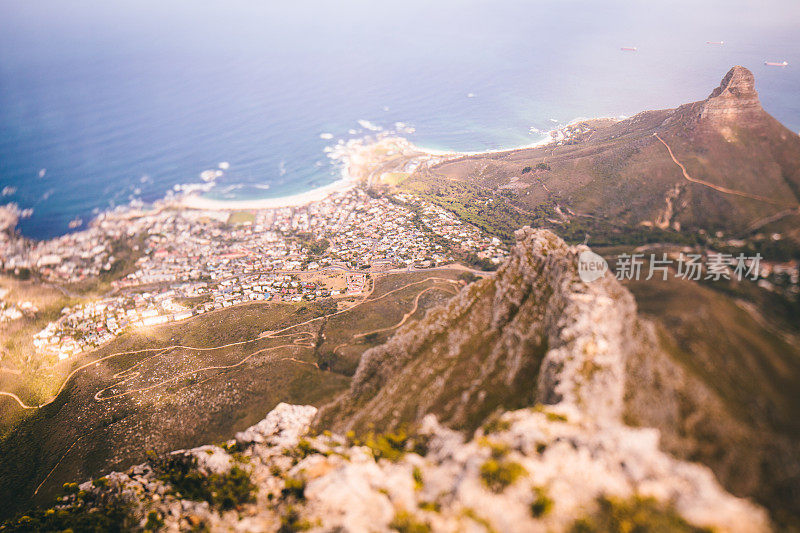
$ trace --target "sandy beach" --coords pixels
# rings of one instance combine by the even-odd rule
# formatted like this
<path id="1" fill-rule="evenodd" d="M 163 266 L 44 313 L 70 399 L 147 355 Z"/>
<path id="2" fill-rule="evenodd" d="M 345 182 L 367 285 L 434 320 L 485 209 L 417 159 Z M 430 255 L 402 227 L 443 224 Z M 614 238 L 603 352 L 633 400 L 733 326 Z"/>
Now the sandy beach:
<path id="1" fill-rule="evenodd" d="M 254 210 L 304 206 L 324 199 L 332 194 L 349 190 L 361 182 L 368 182 L 387 158 L 400 158 L 423 157 L 433 156 L 414 146 L 402 137 L 392 137 L 386 136 L 374 140 L 358 139 L 340 143 L 329 149 L 328 158 L 342 163 L 342 175 L 341 179 L 327 185 L 296 194 L 279 197 L 232 200 L 221 200 L 206 197 L 195 191 L 178 195 L 170 201 L 170 206 L 188 209 L 207 210 Z"/>
<path id="2" fill-rule="evenodd" d="M 298 207 L 322 200 L 333 193 L 346 191 L 355 186 L 355 180 L 342 179 L 336 182 L 304 192 L 287 196 L 271 198 L 232 200 L 221 200 L 204 197 L 194 193 L 180 197 L 176 202 L 177 206 L 189 209 L 208 210 L 249 210 L 274 209 L 288 207 Z"/>

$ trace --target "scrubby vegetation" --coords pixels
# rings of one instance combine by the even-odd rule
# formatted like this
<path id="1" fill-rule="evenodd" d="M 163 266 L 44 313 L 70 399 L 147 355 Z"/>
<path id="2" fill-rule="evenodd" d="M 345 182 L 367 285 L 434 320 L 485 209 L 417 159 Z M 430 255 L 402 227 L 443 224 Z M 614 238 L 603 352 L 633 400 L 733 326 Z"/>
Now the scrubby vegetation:
<path id="1" fill-rule="evenodd" d="M 67 496 L 59 497 L 57 506 L 47 509 L 39 509 L 20 516 L 14 520 L 0 525 L 0 532 L 63 532 L 68 531 L 86 533 L 112 533 L 139 530 L 140 526 L 133 514 L 132 509 L 114 495 L 106 493 L 99 495 L 78 491 L 76 484 L 66 484 L 64 490 Z"/>
<path id="2" fill-rule="evenodd" d="M 293 236 L 301 245 L 308 249 L 309 253 L 312 255 L 321 255 L 330 246 L 330 242 L 324 238 L 317 239 L 312 233 L 297 233 Z"/>
<path id="3" fill-rule="evenodd" d="M 392 461 L 398 461 L 407 453 L 412 452 L 424 456 L 427 452 L 427 440 L 420 436 L 410 434 L 406 429 L 401 427 L 397 431 L 393 432 L 379 433 L 369 432 L 362 440 L 356 437 L 355 432 L 348 432 L 347 436 L 349 444 L 367 446 L 372 452 L 376 460 L 383 458 Z"/>
<path id="4" fill-rule="evenodd" d="M 427 522 L 422 522 L 417 519 L 411 514 L 406 511 L 401 510 L 396 513 L 389 526 L 400 533 L 428 533 L 432 530 L 430 526 Z"/>
<path id="5" fill-rule="evenodd" d="M 213 506 L 223 510 L 233 509 L 255 500 L 255 493 L 258 489 L 252 482 L 248 471 L 237 464 L 233 465 L 229 471 L 223 474 L 213 473 L 207 475 L 198 468 L 197 460 L 194 456 L 186 455 L 170 455 L 156 465 L 161 480 L 170 484 L 174 492 L 184 498 L 199 501 L 206 501 Z"/>
<path id="6" fill-rule="evenodd" d="M 483 433 L 488 435 L 497 432 L 506 431 L 510 429 L 511 423 L 507 420 L 503 420 L 499 417 L 494 417 L 489 420 L 483 427 Z"/>
<path id="7" fill-rule="evenodd" d="M 548 410 L 543 404 L 538 404 L 532 409 L 536 412 L 542 413 L 546 416 L 549 421 L 556 422 L 566 422 L 569 420 L 565 415 Z"/>
<path id="8" fill-rule="evenodd" d="M 484 462 L 480 469 L 480 475 L 482 480 L 487 487 L 494 492 L 500 493 L 515 482 L 521 477 L 528 474 L 521 464 L 503 457 L 493 457 Z"/>
<path id="9" fill-rule="evenodd" d="M 284 497 L 293 497 L 298 500 L 303 500 L 305 496 L 306 481 L 301 478 L 287 477 L 284 480 L 284 487 L 281 491 L 281 495 Z"/>
<path id="10" fill-rule="evenodd" d="M 413 476 L 415 490 L 421 490 L 424 486 L 424 480 L 423 475 L 421 470 L 418 466 L 414 466 L 412 472 L 412 478 Z"/>
<path id="11" fill-rule="evenodd" d="M 542 487 L 533 487 L 534 500 L 531 504 L 531 513 L 535 518 L 539 518 L 545 516 L 551 511 L 554 504 L 553 500 L 549 496 L 546 490 Z"/>
<path id="12" fill-rule="evenodd" d="M 578 520 L 573 524 L 572 533 L 634 533 L 643 532 L 697 533 L 711 531 L 707 529 L 695 527 L 682 518 L 671 506 L 661 503 L 651 497 L 636 496 L 626 499 L 603 497 L 598 499 L 598 510 L 590 516 Z"/>
<path id="13" fill-rule="evenodd" d="M 508 199 L 488 189 L 474 187 L 469 184 L 431 179 L 430 180 L 416 176 L 405 181 L 401 186 L 422 199 L 452 212 L 461 219 L 472 224 L 509 244 L 514 242 L 514 231 L 525 225 L 538 226 L 546 225 L 547 219 L 557 217 L 552 204 L 543 204 L 529 210 L 522 210 L 512 205 Z"/>
<path id="14" fill-rule="evenodd" d="M 301 518 L 297 510 L 290 506 L 289 506 L 281 518 L 281 525 L 277 532 L 282 533 L 293 533 L 310 529 L 312 525 L 308 520 Z"/>

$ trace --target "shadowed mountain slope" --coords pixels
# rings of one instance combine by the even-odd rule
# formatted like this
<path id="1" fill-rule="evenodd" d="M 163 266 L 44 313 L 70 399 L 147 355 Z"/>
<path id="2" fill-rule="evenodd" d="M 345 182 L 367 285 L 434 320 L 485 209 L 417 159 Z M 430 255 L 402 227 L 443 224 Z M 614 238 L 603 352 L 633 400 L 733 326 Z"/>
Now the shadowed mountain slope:
<path id="1" fill-rule="evenodd" d="M 647 111 L 621 121 L 602 119 L 574 124 L 567 128 L 567 137 L 556 143 L 542 147 L 468 156 L 447 161 L 420 172 L 405 183 L 404 187 L 413 190 L 435 187 L 438 179 L 468 183 L 498 191 L 507 191 L 514 205 L 524 211 L 543 205 L 555 205 L 577 220 L 633 226 L 645 225 L 660 228 L 717 231 L 742 235 L 774 216 L 790 227 L 800 221 L 800 137 L 786 128 L 761 108 L 752 73 L 744 67 L 737 66 L 732 68 L 707 99 L 669 110 Z"/>

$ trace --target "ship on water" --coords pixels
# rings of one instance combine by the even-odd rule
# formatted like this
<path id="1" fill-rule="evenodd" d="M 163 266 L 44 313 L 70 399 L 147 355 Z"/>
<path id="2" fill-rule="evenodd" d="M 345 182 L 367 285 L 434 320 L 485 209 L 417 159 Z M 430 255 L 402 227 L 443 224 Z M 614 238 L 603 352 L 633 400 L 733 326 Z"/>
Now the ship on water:
<path id="1" fill-rule="evenodd" d="M 776 62 L 765 61 L 764 65 L 769 66 L 785 67 L 788 66 L 788 61 Z"/>
<path id="2" fill-rule="evenodd" d="M 624 51 L 630 51 L 634 52 L 638 51 L 638 48 L 636 47 L 621 47 L 621 50 Z"/>
<path id="3" fill-rule="evenodd" d="M 711 45 L 724 45 L 724 41 L 706 41 L 706 44 Z"/>

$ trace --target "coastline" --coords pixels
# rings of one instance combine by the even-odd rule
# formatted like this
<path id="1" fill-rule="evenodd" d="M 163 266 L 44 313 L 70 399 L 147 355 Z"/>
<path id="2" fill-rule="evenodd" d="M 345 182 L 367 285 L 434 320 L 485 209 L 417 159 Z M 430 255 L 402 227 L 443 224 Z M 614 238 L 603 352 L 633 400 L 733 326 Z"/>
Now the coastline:
<path id="1" fill-rule="evenodd" d="M 263 210 L 300 207 L 321 201 L 334 194 L 347 192 L 360 184 L 372 184 L 374 179 L 380 179 L 381 166 L 387 155 L 398 155 L 414 166 L 430 162 L 441 162 L 445 160 L 491 153 L 500 153 L 541 147 L 559 143 L 569 136 L 568 129 L 577 123 L 599 120 L 620 120 L 625 117 L 597 117 L 593 118 L 577 118 L 564 125 L 549 131 L 545 138 L 524 145 L 487 150 L 469 151 L 451 151 L 425 147 L 392 132 L 382 132 L 375 135 L 347 141 L 340 140 L 337 146 L 326 148 L 329 158 L 342 163 L 341 178 L 331 183 L 302 192 L 276 197 L 235 199 L 225 200 L 206 197 L 202 193 L 208 190 L 210 184 L 189 184 L 181 193 L 169 195 L 151 204 L 150 209 L 159 210 L 165 208 L 205 211 L 218 211 Z M 109 212 L 97 215 L 87 226 Z"/>
<path id="2" fill-rule="evenodd" d="M 548 131 L 545 138 L 524 145 L 497 149 L 474 151 L 451 151 L 429 148 L 416 144 L 401 136 L 395 135 L 378 135 L 374 141 L 369 142 L 370 137 L 342 142 L 332 149 L 331 158 L 343 162 L 342 178 L 332 183 L 308 191 L 279 197 L 233 200 L 221 200 L 204 197 L 196 192 L 186 193 L 174 199 L 172 205 L 180 208 L 202 210 L 248 210 L 273 209 L 304 206 L 322 200 L 335 193 L 348 191 L 361 182 L 370 183 L 375 170 L 369 167 L 381 157 L 374 155 L 376 151 L 403 153 L 409 160 L 428 161 L 472 156 L 490 153 L 500 153 L 541 147 L 558 143 L 569 137 L 569 129 L 575 125 L 585 122 L 608 120 L 620 121 L 625 117 L 604 117 L 584 118 L 577 118 L 558 128 Z"/>
<path id="3" fill-rule="evenodd" d="M 205 210 L 250 210 L 273 209 L 304 206 L 324 199 L 330 195 L 339 192 L 345 192 L 353 188 L 356 184 L 356 180 L 343 178 L 335 182 L 303 192 L 281 197 L 253 199 L 231 200 L 221 200 L 204 197 L 196 193 L 192 193 L 178 198 L 171 204 L 177 207 L 186 209 Z"/>
<path id="4" fill-rule="evenodd" d="M 401 153 L 407 158 L 422 161 L 448 159 L 490 153 L 497 153 L 544 146 L 559 141 L 558 133 L 560 129 L 549 131 L 546 138 L 522 146 L 480 151 L 450 151 L 433 149 L 415 144 L 404 137 L 396 135 L 378 135 L 376 140 L 369 142 L 370 137 L 342 142 L 332 149 L 331 158 L 343 162 L 342 178 L 332 183 L 307 191 L 279 197 L 232 200 L 222 200 L 205 197 L 195 191 L 187 192 L 172 199 L 168 205 L 179 208 L 201 210 L 221 210 L 225 211 L 274 209 L 304 206 L 322 200 L 335 193 L 346 192 L 362 182 L 369 183 L 375 171 L 369 167 L 381 157 L 375 155 L 376 151 Z"/>

